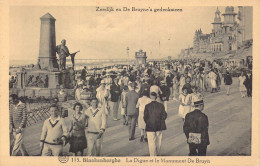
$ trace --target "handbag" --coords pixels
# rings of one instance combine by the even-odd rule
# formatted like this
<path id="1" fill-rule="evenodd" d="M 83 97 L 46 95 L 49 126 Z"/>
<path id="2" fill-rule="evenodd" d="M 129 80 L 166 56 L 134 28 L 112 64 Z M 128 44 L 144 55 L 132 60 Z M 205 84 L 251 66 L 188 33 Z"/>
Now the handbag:
<path id="1" fill-rule="evenodd" d="M 201 144 L 201 133 L 189 133 L 188 143 Z"/>

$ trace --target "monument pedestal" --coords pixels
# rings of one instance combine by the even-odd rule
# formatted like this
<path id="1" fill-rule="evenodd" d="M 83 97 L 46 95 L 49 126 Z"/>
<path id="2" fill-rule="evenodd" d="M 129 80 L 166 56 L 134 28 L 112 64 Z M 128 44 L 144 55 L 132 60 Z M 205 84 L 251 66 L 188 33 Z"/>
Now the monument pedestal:
<path id="1" fill-rule="evenodd" d="M 64 88 L 68 89 L 72 89 L 74 88 L 75 74 L 74 70 L 72 68 L 68 68 L 68 69 L 61 71 L 60 76 L 60 85 L 61 83 L 64 87 Z"/>
<path id="2" fill-rule="evenodd" d="M 20 71 L 16 74 L 18 74 L 18 79 L 16 87 L 12 89 L 12 93 L 18 94 L 18 96 L 27 96 L 32 98 L 37 97 L 43 96 L 48 98 L 49 97 L 56 97 L 57 95 L 57 91 L 59 90 L 60 82 L 61 72 L 53 72 L 46 70 L 26 70 L 24 71 Z"/>
<path id="3" fill-rule="evenodd" d="M 49 85 L 48 88 L 59 88 L 60 83 L 59 79 L 60 80 L 59 78 L 61 74 L 60 72 L 48 72 L 49 79 L 48 84 Z"/>

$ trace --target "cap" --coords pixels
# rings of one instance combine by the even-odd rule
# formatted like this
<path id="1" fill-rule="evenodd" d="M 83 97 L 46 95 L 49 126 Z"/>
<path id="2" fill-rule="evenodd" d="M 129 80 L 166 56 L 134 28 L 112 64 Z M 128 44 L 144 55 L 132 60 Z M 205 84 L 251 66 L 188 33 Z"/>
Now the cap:
<path id="1" fill-rule="evenodd" d="M 195 101 L 194 104 L 196 106 L 203 104 L 204 104 L 204 101 L 202 100 L 198 100 L 200 101 Z"/>

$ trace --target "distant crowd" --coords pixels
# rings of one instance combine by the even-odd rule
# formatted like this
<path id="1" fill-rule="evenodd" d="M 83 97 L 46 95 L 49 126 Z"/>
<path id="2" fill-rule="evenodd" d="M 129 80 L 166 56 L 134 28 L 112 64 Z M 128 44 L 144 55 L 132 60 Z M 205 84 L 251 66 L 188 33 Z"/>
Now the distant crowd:
<path id="1" fill-rule="evenodd" d="M 82 156 L 85 148 L 88 156 L 98 156 L 102 155 L 102 145 L 103 139 L 107 126 L 107 120 L 119 121 L 119 112 L 123 118 L 123 125 L 128 126 L 129 136 L 129 141 L 135 140 L 135 131 L 137 126 L 141 133 L 140 142 L 148 142 L 149 152 L 151 156 L 155 156 L 160 155 L 160 149 L 162 140 L 163 130 L 166 130 L 166 126 L 168 107 L 168 101 L 172 100 L 179 103 L 179 116 L 184 120 L 183 129 L 189 145 L 189 155 L 206 155 L 207 147 L 210 143 L 209 139 L 208 130 L 209 125 L 207 116 L 202 112 L 204 108 L 204 93 L 208 91 L 212 93 L 216 93 L 220 91 L 220 86 L 223 82 L 226 88 L 226 94 L 230 95 L 231 87 L 233 80 L 228 69 L 224 71 L 220 71 L 217 67 L 222 65 L 215 62 L 204 61 L 197 59 L 181 60 L 158 62 L 141 66 L 129 66 L 120 71 L 115 67 L 110 71 L 103 70 L 100 74 L 89 74 L 86 66 L 83 68 L 75 86 L 75 103 L 73 107 L 74 113 L 72 117 L 69 117 L 71 122 L 69 126 L 65 124 L 64 118 L 59 116 L 58 105 L 54 103 L 50 108 L 50 118 L 45 121 L 43 125 L 40 141 L 41 155 L 60 155 L 65 144 L 69 143 L 70 147 L 69 151 L 76 155 Z M 15 140 L 13 146 L 12 155 L 16 155 L 20 150 L 24 155 L 26 150 L 23 145 L 23 141 L 26 118 L 26 107 L 24 103 L 20 101 L 17 95 L 10 95 L 10 132 L 13 132 Z M 252 97 L 252 72 L 249 70 L 242 73 L 239 79 L 239 90 L 241 93 L 241 97 Z M 58 95 L 60 102 L 67 102 L 68 95 L 62 85 Z"/>

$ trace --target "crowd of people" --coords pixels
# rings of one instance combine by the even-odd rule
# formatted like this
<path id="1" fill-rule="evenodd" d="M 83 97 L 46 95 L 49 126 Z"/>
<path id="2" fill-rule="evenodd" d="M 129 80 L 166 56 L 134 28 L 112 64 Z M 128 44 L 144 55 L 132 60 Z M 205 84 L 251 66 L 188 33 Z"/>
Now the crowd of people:
<path id="1" fill-rule="evenodd" d="M 119 112 L 123 118 L 123 125 L 128 126 L 129 134 L 129 141 L 135 140 L 135 131 L 137 126 L 141 133 L 140 142 L 148 142 L 149 151 L 151 156 L 155 156 L 160 155 L 160 150 L 162 138 L 162 131 L 166 130 L 166 126 L 168 107 L 168 101 L 172 100 L 179 103 L 179 116 L 184 120 L 183 130 L 186 136 L 190 151 L 189 155 L 206 155 L 207 144 L 209 146 L 208 125 L 208 117 L 202 112 L 204 108 L 204 95 L 207 90 L 214 94 L 220 91 L 221 80 L 224 79 L 227 95 L 230 95 L 230 86 L 233 82 L 228 70 L 221 73 L 216 64 L 208 61 L 194 60 L 179 60 L 163 62 L 156 62 L 141 66 L 129 66 L 120 71 L 119 70 L 109 71 L 104 70 L 99 74 L 89 75 L 86 67 L 83 68 L 75 86 L 75 98 L 76 102 L 73 108 L 74 112 L 69 127 L 64 123 L 64 119 L 59 116 L 58 111 L 58 104 L 53 104 L 50 108 L 50 118 L 45 121 L 43 125 L 40 141 L 41 155 L 59 155 L 62 151 L 62 146 L 69 142 L 70 146 L 69 151 L 76 155 L 82 156 L 85 148 L 88 156 L 100 156 L 102 151 L 102 144 L 104 133 L 107 127 L 107 120 L 119 121 Z M 16 100 L 17 96 L 11 96 L 12 105 L 14 106 L 10 112 L 11 131 L 14 132 L 15 140 L 14 147 L 12 155 L 16 155 L 17 149 L 22 151 L 24 119 L 16 116 L 24 117 L 24 113 L 14 113 L 22 108 Z M 252 73 L 249 71 L 239 76 L 239 89 L 241 93 L 241 97 L 252 97 Z"/>

